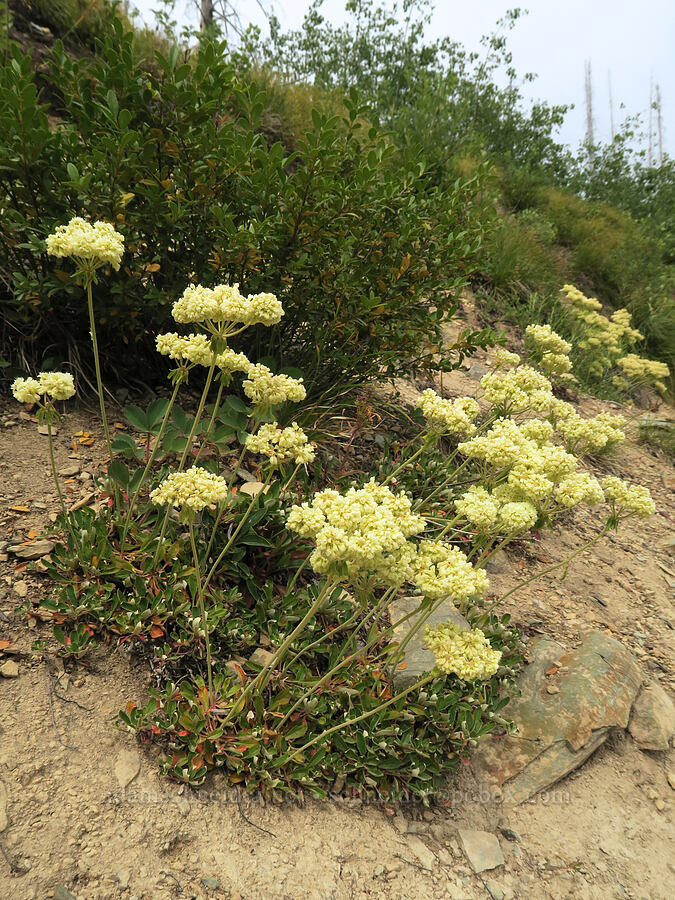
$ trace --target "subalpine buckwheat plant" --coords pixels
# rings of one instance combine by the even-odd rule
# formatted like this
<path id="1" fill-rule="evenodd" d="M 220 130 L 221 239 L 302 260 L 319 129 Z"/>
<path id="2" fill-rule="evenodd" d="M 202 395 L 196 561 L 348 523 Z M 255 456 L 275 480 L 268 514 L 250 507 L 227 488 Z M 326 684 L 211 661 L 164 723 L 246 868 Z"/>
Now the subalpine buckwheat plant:
<path id="1" fill-rule="evenodd" d="M 572 555 L 580 554 L 626 517 L 651 515 L 655 507 L 647 490 L 610 477 L 601 484 L 579 465 L 585 448 L 572 450 L 566 428 L 573 407 L 555 397 L 547 376 L 503 352 L 475 397 L 444 398 L 430 389 L 421 394 L 416 431 L 407 445 L 383 456 L 377 474 L 365 473 L 355 482 L 322 483 L 321 449 L 297 423 L 282 428 L 276 419 L 279 411 L 306 398 L 302 379 L 274 372 L 229 345 L 250 326 L 275 326 L 285 311 L 273 293 L 242 294 L 237 284 L 189 285 L 173 305 L 173 320 L 187 331 L 159 334 L 156 348 L 173 361 L 171 399 L 131 418 L 154 439 L 111 443 L 112 457 L 102 486 L 111 500 L 95 509 L 64 510 L 62 543 L 53 550 L 49 571 L 57 586 L 46 601 L 64 655 L 78 660 L 102 641 L 124 642 L 149 661 L 155 686 L 144 706 L 130 702 L 119 714 L 120 725 L 165 747 L 164 769 L 170 777 L 198 785 L 215 766 L 223 769 L 231 783 L 271 793 L 308 791 L 319 797 L 334 783 L 370 792 L 382 800 L 432 796 L 484 735 L 510 728 L 501 714 L 522 657 L 522 644 L 507 615 L 495 612 L 501 598 L 490 597 L 485 563 L 494 552 L 536 528 L 553 526 L 579 504 L 609 504 L 596 536 Z M 94 266 L 112 261 L 97 250 L 101 225 L 85 228 L 78 222 L 58 232 L 62 254 Z M 73 392 L 66 376 L 46 373 L 38 381 L 20 380 L 13 385 L 16 399 L 45 406 Z M 424 640 L 434 659 L 429 671 L 402 683 L 407 647 L 416 635 Z M 203 376 L 203 389 L 194 417 L 182 410 L 176 398 L 196 368 Z M 463 617 L 460 625 L 437 617 L 452 604 Z M 414 598 L 411 612 L 397 613 L 397 598 Z M 240 392 L 230 392 L 236 375 L 244 376 Z"/>
<path id="2" fill-rule="evenodd" d="M 630 351 L 633 345 L 645 339 L 641 332 L 631 326 L 631 313 L 625 308 L 615 310 L 609 318 L 601 313 L 602 305 L 597 299 L 587 297 L 571 284 L 562 287 L 562 302 L 571 326 L 572 344 L 576 350 L 575 368 L 584 378 L 598 383 L 603 379 L 609 379 L 618 392 L 627 395 L 634 394 L 640 387 L 646 387 L 665 395 L 667 388 L 666 381 L 670 375 L 669 367 L 665 363 L 641 357 Z"/>

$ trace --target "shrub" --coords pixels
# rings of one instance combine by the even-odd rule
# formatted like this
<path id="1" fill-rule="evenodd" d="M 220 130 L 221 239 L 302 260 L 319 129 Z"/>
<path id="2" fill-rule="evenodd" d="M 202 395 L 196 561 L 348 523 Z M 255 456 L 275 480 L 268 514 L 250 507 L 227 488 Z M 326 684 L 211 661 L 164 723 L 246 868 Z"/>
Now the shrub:
<path id="1" fill-rule="evenodd" d="M 52 129 L 35 87 L 29 61 L 17 51 L 0 73 L 0 187 L 3 209 L 0 260 L 7 331 L 18 332 L 37 349 L 55 343 L 62 354 L 86 344 L 87 316 L 70 277 L 62 270 L 52 270 L 39 248 L 53 225 L 84 209 L 123 230 L 130 251 L 120 280 L 109 281 L 103 272 L 105 302 L 97 314 L 108 369 L 136 366 L 139 353 L 149 350 L 149 334 L 167 320 L 168 308 L 188 279 L 210 284 L 225 280 L 240 282 L 249 293 L 272 288 L 283 299 L 287 315 L 271 335 L 258 331 L 246 346 L 280 366 L 302 366 L 313 390 L 433 365 L 442 322 L 454 311 L 456 294 L 472 272 L 481 238 L 480 228 L 469 215 L 477 177 L 441 189 L 426 182 L 422 165 L 393 163 L 393 150 L 381 133 L 364 125 L 366 110 L 353 94 L 345 100 L 346 115 L 342 118 L 313 111 L 311 131 L 297 138 L 297 152 L 288 155 L 280 141 L 269 145 L 262 127 L 267 97 L 250 84 L 240 81 L 222 45 L 204 42 L 192 57 L 174 46 L 166 57 L 158 55 L 156 74 L 134 62 L 132 35 L 116 20 L 94 60 L 73 60 L 57 45 L 46 81 L 60 97 L 61 124 Z"/>

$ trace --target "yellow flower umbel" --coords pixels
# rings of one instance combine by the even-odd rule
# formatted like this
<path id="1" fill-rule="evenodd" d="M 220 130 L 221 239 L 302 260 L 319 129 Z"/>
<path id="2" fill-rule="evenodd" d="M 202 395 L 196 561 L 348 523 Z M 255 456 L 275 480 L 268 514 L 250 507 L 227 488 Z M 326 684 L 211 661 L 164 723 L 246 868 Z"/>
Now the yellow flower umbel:
<path id="1" fill-rule="evenodd" d="M 12 392 L 15 399 L 22 403 L 39 403 L 42 397 L 46 395 L 50 400 L 66 400 L 74 396 L 75 390 L 73 377 L 70 373 L 58 372 L 42 372 L 37 379 L 29 378 L 17 378 L 12 385 Z"/>
<path id="2" fill-rule="evenodd" d="M 192 514 L 201 510 L 208 506 L 219 503 L 226 499 L 228 492 L 227 481 L 222 477 L 215 475 L 200 467 L 193 466 L 185 471 L 172 473 L 163 480 L 159 487 L 153 490 L 150 495 L 150 499 L 157 505 L 169 506 L 179 509 L 188 517 Z"/>
<path id="3" fill-rule="evenodd" d="M 309 561 L 316 572 L 329 573 L 338 578 L 357 582 L 372 575 L 377 575 L 387 583 L 401 583 L 408 574 L 414 547 L 407 547 L 408 538 L 423 531 L 425 527 L 424 519 L 412 513 L 410 499 L 403 493 L 395 494 L 387 487 L 371 480 L 362 489 L 352 488 L 343 494 L 331 489 L 317 493 L 311 502 L 293 506 L 287 518 L 287 529 L 314 540 L 315 546 Z"/>
<path id="4" fill-rule="evenodd" d="M 313 461 L 315 456 L 314 450 L 303 430 L 295 422 L 289 427 L 282 429 L 275 423 L 261 425 L 257 432 L 247 437 L 245 447 L 251 452 L 267 456 L 272 466 L 276 466 L 293 459 L 297 465 L 305 464 Z"/>
<path id="5" fill-rule="evenodd" d="M 435 626 L 427 626 L 424 633 L 425 642 L 435 657 L 435 674 L 454 674 L 465 681 L 485 680 L 497 673 L 502 655 L 501 651 L 495 651 L 481 629 L 461 630 L 450 622 Z"/>
<path id="6" fill-rule="evenodd" d="M 119 270 L 124 250 L 124 238 L 111 224 L 101 221 L 92 224 L 79 217 L 75 217 L 66 225 L 60 225 L 46 240 L 48 254 L 60 258 L 73 258 L 83 282 L 87 297 L 90 327 L 101 418 L 111 463 L 113 458 L 110 434 L 105 407 L 92 296 L 92 285 L 97 281 L 96 274 L 98 269 L 109 264 L 115 271 Z"/>
<path id="7" fill-rule="evenodd" d="M 261 364 L 251 365 L 248 374 L 248 379 L 243 382 L 244 393 L 248 396 L 256 407 L 267 409 L 280 405 L 288 401 L 293 402 L 299 402 L 305 399 L 306 393 L 302 378 L 298 379 L 284 374 L 274 375 L 267 366 Z"/>
<path id="8" fill-rule="evenodd" d="M 12 385 L 12 394 L 18 402 L 23 403 L 38 404 L 37 417 L 40 424 L 46 424 L 47 429 L 51 470 L 64 517 L 67 521 L 68 511 L 58 477 L 54 453 L 52 426 L 53 422 L 59 420 L 60 416 L 52 401 L 70 399 L 75 393 L 73 377 L 70 373 L 58 372 L 44 372 L 39 374 L 38 379 L 30 378 L 16 378 Z"/>
<path id="9" fill-rule="evenodd" d="M 476 428 L 473 422 L 479 411 L 479 404 L 471 397 L 462 397 L 451 400 L 444 399 L 431 389 L 427 389 L 422 393 L 419 405 L 427 422 L 432 430 L 441 434 L 455 434 L 470 435 L 474 433 Z"/>
<path id="10" fill-rule="evenodd" d="M 39 402 L 43 389 L 39 381 L 33 378 L 28 378 L 18 377 L 13 383 L 11 388 L 13 396 L 19 403 L 26 404 L 31 404 Z"/>
<path id="11" fill-rule="evenodd" d="M 612 504 L 619 515 L 635 515 L 639 517 L 647 517 L 655 513 L 656 506 L 647 487 L 639 485 L 633 485 L 615 476 L 608 476 L 602 480 L 602 487 L 607 498 Z"/>
<path id="12" fill-rule="evenodd" d="M 94 269 L 109 264 L 118 272 L 124 251 L 124 238 L 111 224 L 101 221 L 91 224 L 79 217 L 73 217 L 67 225 L 60 225 L 46 240 L 48 254 L 58 258 L 73 258 L 84 267 Z"/>

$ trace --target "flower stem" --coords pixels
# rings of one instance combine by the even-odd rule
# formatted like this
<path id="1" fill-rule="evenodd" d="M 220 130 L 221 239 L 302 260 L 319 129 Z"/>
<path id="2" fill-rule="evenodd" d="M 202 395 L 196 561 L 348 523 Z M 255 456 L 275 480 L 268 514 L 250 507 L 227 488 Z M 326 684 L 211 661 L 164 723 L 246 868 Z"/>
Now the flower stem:
<path id="1" fill-rule="evenodd" d="M 101 418 L 108 450 L 111 463 L 113 458 L 110 435 L 105 406 L 102 380 L 100 366 L 99 354 L 94 313 L 93 307 L 92 284 L 91 276 L 85 276 L 85 280 L 90 324 L 90 334 L 92 342 L 95 370 L 99 400 Z"/>
<path id="2" fill-rule="evenodd" d="M 494 608 L 514 593 L 535 580 L 546 575 L 562 566 L 567 566 L 576 557 L 599 541 L 610 529 L 609 523 L 606 523 L 602 530 L 592 539 L 580 547 L 569 556 L 563 560 L 541 571 L 536 573 L 527 579 L 519 583 L 485 609 L 484 615 L 489 615 Z"/>
<path id="3" fill-rule="evenodd" d="M 327 581 L 303 618 L 274 654 L 272 658 L 261 670 L 253 681 L 246 687 L 244 691 L 236 701 L 233 707 L 221 724 L 226 725 L 233 717 L 238 709 L 242 709 L 244 703 L 260 684 L 264 688 L 268 677 L 296 638 L 301 634 L 308 622 L 312 619 L 323 604 L 326 597 L 335 589 L 337 581 Z"/>
<path id="4" fill-rule="evenodd" d="M 151 453 L 144 469 L 139 483 L 130 501 L 128 511 L 124 521 L 123 526 L 120 544 L 120 552 L 123 552 L 132 514 L 139 494 L 159 450 L 164 433 L 174 404 L 180 387 L 180 382 L 177 380 L 170 401 L 162 421 L 159 432 L 156 439 L 155 445 Z"/>
<path id="5" fill-rule="evenodd" d="M 209 707 L 214 699 L 210 640 L 210 637 L 204 599 L 204 592 L 205 588 L 202 582 L 198 555 L 194 537 L 194 524 L 190 520 L 189 527 L 189 533 L 197 579 L 198 589 L 198 603 L 200 611 L 201 620 L 201 624 L 204 630 L 206 653 L 209 696 Z"/>
<path id="6" fill-rule="evenodd" d="M 49 450 L 52 473 L 64 517 L 68 522 L 68 512 L 58 477 L 55 461 L 53 442 L 53 436 L 51 422 L 50 418 L 48 416 L 47 422 Z"/>
<path id="7" fill-rule="evenodd" d="M 427 675 L 407 688 L 373 709 L 351 719 L 348 719 L 326 730 L 299 748 L 290 755 L 289 760 L 295 758 L 298 754 L 302 753 L 321 740 L 342 729 L 358 723 L 364 720 L 386 708 L 416 689 L 433 680 L 434 675 Z"/>

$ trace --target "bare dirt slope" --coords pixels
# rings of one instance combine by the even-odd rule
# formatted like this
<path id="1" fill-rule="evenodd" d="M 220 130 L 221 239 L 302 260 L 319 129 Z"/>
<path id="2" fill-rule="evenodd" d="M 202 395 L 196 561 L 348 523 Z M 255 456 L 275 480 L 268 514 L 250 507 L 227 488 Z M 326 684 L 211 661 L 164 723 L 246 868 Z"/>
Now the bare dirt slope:
<path id="1" fill-rule="evenodd" d="M 0 898 L 11 900 L 45 897 L 114 900 L 196 897 L 255 898 L 434 898 L 545 898 L 665 900 L 672 897 L 674 836 L 672 820 L 675 767 L 671 753 L 641 752 L 626 733 L 617 733 L 581 768 L 544 795 L 513 809 L 480 798 L 470 767 L 461 773 L 444 809 L 431 812 L 407 808 L 395 816 L 357 801 L 267 807 L 230 795 L 218 775 L 196 792 L 160 779 L 151 751 L 112 725 L 116 712 L 128 699 L 143 700 L 148 678 L 120 649 L 96 652 L 91 668 L 65 672 L 51 654 L 41 660 L 30 652 L 36 638 L 50 643 L 50 626 L 14 611 L 25 595 L 35 601 L 50 585 L 5 557 L 0 563 L 0 639 L 12 641 L 0 661 L 18 663 L 18 678 L 0 678 Z M 527 635 L 548 634 L 572 648 L 589 629 L 605 629 L 637 655 L 645 675 L 672 689 L 675 670 L 673 619 L 675 560 L 665 546 L 675 521 L 673 469 L 665 459 L 632 442 L 603 467 L 649 486 L 660 510 L 651 520 L 630 522 L 617 534 L 573 561 L 564 580 L 562 568 L 514 596 L 509 608 Z M 0 418 L 0 539 L 22 538 L 47 524 L 58 506 L 48 472 L 46 438 L 38 434 L 36 425 L 7 403 Z M 540 543 L 501 559 L 491 580 L 496 595 L 579 547 L 599 526 L 593 512 L 576 512 L 567 528 L 544 535 Z M 92 431 L 95 443 L 78 447 L 80 470 L 94 474 L 104 447 L 90 415 L 70 407 L 57 438 L 58 467 L 72 466 L 71 443 L 77 432 Z M 457 826 L 486 830 L 499 836 L 506 866 L 475 876 L 459 848 Z M 91 481 L 80 473 L 66 486 L 71 502 L 90 492 Z M 446 386 L 454 394 L 476 385 L 472 376 L 457 372 Z M 603 405 L 587 397 L 579 402 L 585 414 Z M 125 789 L 121 785 L 139 768 L 138 774 Z"/>

